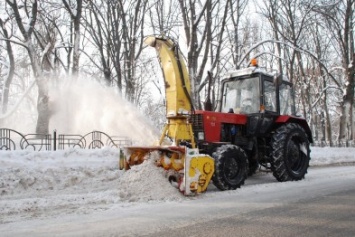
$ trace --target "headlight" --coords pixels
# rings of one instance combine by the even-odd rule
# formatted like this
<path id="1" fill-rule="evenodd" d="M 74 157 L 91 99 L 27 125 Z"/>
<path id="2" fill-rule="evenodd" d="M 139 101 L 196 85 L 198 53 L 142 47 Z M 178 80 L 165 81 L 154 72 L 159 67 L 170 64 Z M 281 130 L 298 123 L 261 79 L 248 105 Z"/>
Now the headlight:
<path id="1" fill-rule="evenodd" d="M 199 141 L 203 140 L 202 141 L 206 139 L 205 138 L 204 132 L 198 132 L 198 140 L 201 140 Z"/>

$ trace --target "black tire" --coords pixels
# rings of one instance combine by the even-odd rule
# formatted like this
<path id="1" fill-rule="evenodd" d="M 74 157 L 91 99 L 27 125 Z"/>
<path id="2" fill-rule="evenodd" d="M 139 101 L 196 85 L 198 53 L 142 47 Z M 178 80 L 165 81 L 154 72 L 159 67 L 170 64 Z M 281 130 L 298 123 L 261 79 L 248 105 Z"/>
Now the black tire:
<path id="1" fill-rule="evenodd" d="M 280 126 L 275 132 L 272 138 L 271 145 L 272 149 L 271 156 L 271 168 L 273 172 L 274 177 L 280 182 L 287 181 L 291 181 L 300 180 L 304 178 L 308 168 L 309 167 L 310 155 L 309 141 L 306 134 L 304 130 L 300 125 L 291 123 Z"/>
<path id="2" fill-rule="evenodd" d="M 246 154 L 243 149 L 237 146 L 233 145 L 224 145 L 217 148 L 215 152 L 212 155 L 215 160 L 215 170 L 214 174 L 212 178 L 213 183 L 218 189 L 223 190 L 234 190 L 238 188 L 243 185 L 245 180 L 247 176 L 248 166 L 248 159 Z"/>

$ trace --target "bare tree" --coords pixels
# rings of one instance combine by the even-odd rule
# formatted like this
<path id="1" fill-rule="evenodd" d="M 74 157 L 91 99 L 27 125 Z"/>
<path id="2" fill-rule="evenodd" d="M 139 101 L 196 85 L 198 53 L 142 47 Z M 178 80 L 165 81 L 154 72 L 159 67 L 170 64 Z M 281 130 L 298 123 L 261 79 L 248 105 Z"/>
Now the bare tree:
<path id="1" fill-rule="evenodd" d="M 242 26 L 241 18 L 246 6 L 247 1 L 243 0 L 230 0 L 226 1 L 213 1 L 211 15 L 207 14 L 206 18 L 207 24 L 211 24 L 210 31 L 211 37 L 210 44 L 207 46 L 210 48 L 208 58 L 209 63 L 206 67 L 211 73 L 205 74 L 205 79 L 201 81 L 198 90 L 200 93 L 205 87 L 206 100 L 205 105 L 211 102 L 210 106 L 213 110 L 217 108 L 218 104 L 219 90 L 221 78 L 227 71 L 235 67 L 236 63 L 239 59 L 243 47 L 248 47 L 244 43 L 240 41 L 243 36 L 240 30 Z M 256 36 L 251 38 L 256 40 Z M 233 59 L 233 64 L 230 63 Z"/>
<path id="2" fill-rule="evenodd" d="M 142 52 L 143 46 L 143 40 L 144 36 L 143 34 L 145 18 L 145 14 L 147 9 L 147 1 L 140 0 L 136 1 L 132 1 L 124 4 L 123 0 L 118 0 L 117 5 L 118 10 L 118 14 L 121 19 L 121 27 L 122 34 L 120 39 L 123 44 L 122 48 L 123 58 L 123 72 L 121 69 L 126 86 L 126 97 L 129 101 L 133 102 L 137 102 L 136 93 L 136 66 L 137 60 Z"/>
<path id="3" fill-rule="evenodd" d="M 198 92 L 203 73 L 204 72 L 209 54 L 210 45 L 212 40 L 211 35 L 211 11 L 216 1 L 206 0 L 203 4 L 199 2 L 195 1 L 179 0 L 179 4 L 182 17 L 185 36 L 187 44 L 187 59 L 188 69 L 191 81 L 192 100 L 196 108 L 201 108 L 200 98 Z"/>
<path id="4" fill-rule="evenodd" d="M 47 23 L 44 10 L 37 0 L 33 0 L 30 4 L 26 1 L 18 1 L 6 0 L 6 3 L 9 7 L 8 12 L 9 20 L 9 24 L 16 25 L 20 34 L 12 36 L 15 39 L 8 40 L 13 44 L 21 46 L 26 49 L 28 58 L 29 58 L 33 77 L 34 78 L 38 89 L 37 106 L 37 110 L 38 114 L 36 126 L 36 133 L 44 134 L 48 134 L 49 121 L 50 117 L 48 89 L 49 77 L 52 70 L 53 69 L 52 58 L 55 41 L 54 25 Z M 41 24 L 44 22 L 48 24 Z"/>
<path id="5" fill-rule="evenodd" d="M 179 31 L 177 30 L 180 26 L 181 22 L 177 9 L 179 9 L 179 3 L 176 1 L 156 0 L 154 4 L 149 8 L 150 23 L 152 28 L 153 34 L 157 35 L 168 36 L 175 38 L 179 38 Z"/>
<path id="6" fill-rule="evenodd" d="M 112 80 L 113 74 L 111 64 L 115 62 L 113 46 L 112 31 L 116 29 L 112 27 L 111 21 L 113 22 L 112 8 L 114 8 L 113 1 L 104 2 L 100 1 L 89 1 L 86 11 L 83 12 L 83 26 L 88 33 L 87 41 L 91 42 L 94 46 L 99 56 L 99 62 L 97 62 L 96 58 L 89 54 L 88 57 L 91 61 L 100 71 L 104 75 L 105 84 L 109 86 L 112 84 Z M 86 53 L 85 51 L 82 52 Z"/>
<path id="7" fill-rule="evenodd" d="M 62 0 L 63 3 L 71 18 L 72 22 L 71 21 L 72 26 L 71 28 L 73 31 L 71 35 L 71 42 L 73 50 L 73 58 L 72 71 L 73 75 L 77 75 L 79 70 L 80 49 L 81 33 L 82 33 L 80 28 L 81 24 L 82 11 L 83 5 L 83 0 Z M 70 58 L 71 49 L 69 51 L 69 56 Z"/>
<path id="8" fill-rule="evenodd" d="M 307 118 L 314 133 L 317 134 L 320 128 L 317 116 L 320 113 L 318 108 L 315 108 L 315 104 L 321 101 L 317 99 L 317 93 L 322 90 L 323 84 L 319 82 L 318 78 L 325 79 L 329 76 L 328 70 L 325 69 L 323 51 L 325 46 L 320 41 L 319 35 L 315 35 L 317 25 L 312 17 L 311 12 L 308 6 L 311 3 L 307 1 L 298 1 L 284 0 L 278 1 L 270 0 L 265 2 L 265 8 L 262 8 L 263 15 L 267 17 L 273 30 L 276 44 L 276 55 L 278 59 L 278 66 L 279 72 L 287 75 L 290 81 L 294 83 L 296 93 L 294 97 L 305 118 Z M 323 111 L 327 111 L 327 104 L 323 102 Z M 327 91 L 321 93 L 326 99 Z M 330 125 L 329 120 L 327 123 L 328 129 Z M 325 116 L 322 121 L 327 118 L 330 116 Z"/>
<path id="9" fill-rule="evenodd" d="M 38 4 L 37 0 L 34 0 L 30 6 L 25 5 L 26 8 L 24 10 L 27 17 L 28 24 L 24 23 L 23 17 L 21 17 L 20 8 L 16 1 L 6 0 L 6 2 L 12 10 L 12 15 L 20 31 L 23 38 L 23 42 L 16 42 L 26 48 L 30 59 L 33 72 L 38 88 L 38 93 L 37 106 L 38 116 L 36 128 L 36 133 L 40 133 L 47 134 L 48 132 L 49 119 L 48 100 L 48 79 L 44 76 L 39 64 L 39 60 L 37 55 L 35 46 L 32 40 L 38 13 Z"/>
<path id="10" fill-rule="evenodd" d="M 243 53 L 243 47 L 247 47 L 246 42 L 242 42 L 242 36 L 247 34 L 242 34 L 242 30 L 241 28 L 242 24 L 241 20 L 247 4 L 247 0 L 228 0 L 226 5 L 229 10 L 228 14 L 230 14 L 231 22 L 233 28 L 232 28 L 230 33 L 229 33 L 233 47 L 231 48 L 232 52 L 233 62 L 237 70 L 238 64 L 237 64 L 240 60 L 240 58 Z M 249 32 L 250 29 L 249 29 L 244 28 L 244 32 Z M 249 41 L 251 37 L 248 37 Z"/>
<path id="11" fill-rule="evenodd" d="M 332 90 L 330 86 L 332 85 L 330 77 L 328 75 L 320 64 L 321 63 L 313 60 L 310 73 L 316 77 L 310 80 L 315 80 L 317 85 L 312 89 L 320 88 L 316 93 L 320 98 L 319 106 L 315 106 L 315 110 L 316 110 L 319 118 L 317 123 L 320 128 L 322 134 L 322 138 L 323 142 L 329 142 L 329 144 L 333 145 L 333 133 L 330 108 L 331 109 L 333 103 L 330 99 L 331 91 Z M 312 37 L 310 42 L 314 45 L 315 53 L 320 60 L 325 61 L 331 61 L 331 57 L 332 53 L 330 49 L 331 39 L 325 37 L 327 34 L 322 27 L 318 22 L 315 16 L 312 27 L 307 30 Z M 317 132 L 316 130 L 314 136 L 317 141 Z"/>
<path id="12" fill-rule="evenodd" d="M 6 46 L 6 50 L 8 57 L 8 62 L 6 66 L 6 73 L 2 90 L 1 105 L 1 111 L 4 115 L 7 112 L 7 108 L 9 99 L 9 93 L 11 84 L 14 76 L 15 68 L 15 62 L 13 49 L 10 40 L 10 34 L 9 34 L 4 21 L 0 18 L 0 25 L 5 42 Z"/>
<path id="13" fill-rule="evenodd" d="M 143 48 L 144 26 L 148 4 L 147 1 L 130 1 L 114 0 L 105 2 L 99 1 L 91 1 L 88 5 L 88 7 L 84 13 L 84 27 L 89 33 L 87 40 L 95 47 L 95 51 L 98 52 L 99 60 L 91 57 L 90 59 L 95 66 L 104 74 L 106 84 L 111 85 L 115 80 L 119 91 L 130 101 L 137 104 L 140 96 L 138 87 L 142 86 L 139 82 L 140 75 L 137 74 L 137 66 Z"/>
<path id="14" fill-rule="evenodd" d="M 339 123 L 339 140 L 341 141 L 354 140 L 354 106 L 355 64 L 355 53 L 354 46 L 355 48 L 354 34 L 355 4 L 355 0 L 343 0 L 345 1 L 340 1 L 327 5 L 312 5 L 311 9 L 322 16 L 326 27 L 329 29 L 329 34 L 337 41 L 337 49 L 339 50 L 341 59 L 342 67 L 345 72 L 345 77 L 343 83 L 343 96 L 341 104 L 340 103 L 341 113 Z"/>

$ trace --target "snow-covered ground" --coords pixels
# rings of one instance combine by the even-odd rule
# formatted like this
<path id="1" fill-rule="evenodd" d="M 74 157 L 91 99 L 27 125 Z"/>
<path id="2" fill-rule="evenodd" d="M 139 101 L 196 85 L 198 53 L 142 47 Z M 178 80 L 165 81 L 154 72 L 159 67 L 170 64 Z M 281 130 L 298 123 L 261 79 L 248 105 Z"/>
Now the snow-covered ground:
<path id="1" fill-rule="evenodd" d="M 167 181 L 163 170 L 154 166 L 153 162 L 149 160 L 138 166 L 134 166 L 131 170 L 125 172 L 118 169 L 118 161 L 119 153 L 118 149 L 105 148 L 100 150 L 86 150 L 74 149 L 53 152 L 17 151 L 0 151 L 0 225 L 9 224 L 27 220 L 55 218 L 71 215 L 93 215 L 112 208 L 125 207 L 137 210 L 148 205 L 164 204 L 169 203 L 173 206 L 178 205 L 186 199 L 192 199 L 183 196 L 173 187 Z M 355 163 L 355 148 L 320 148 L 312 147 L 310 166 L 318 166 L 351 163 Z M 194 198 L 207 199 L 220 193 L 213 190 Z M 267 179 L 272 179 L 272 175 L 267 173 Z"/>

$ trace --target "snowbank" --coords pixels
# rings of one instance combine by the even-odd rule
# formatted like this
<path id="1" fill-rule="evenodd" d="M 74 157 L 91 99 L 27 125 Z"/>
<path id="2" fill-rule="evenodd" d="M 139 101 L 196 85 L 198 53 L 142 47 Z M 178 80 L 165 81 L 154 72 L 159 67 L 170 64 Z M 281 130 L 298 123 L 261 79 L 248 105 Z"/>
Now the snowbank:
<path id="1" fill-rule="evenodd" d="M 167 182 L 164 171 L 155 166 L 152 159 L 145 162 L 141 165 L 133 167 L 129 172 L 118 170 L 118 161 L 119 153 L 117 149 L 106 148 L 99 150 L 86 150 L 72 149 L 64 151 L 48 152 L 20 151 L 0 151 L 0 223 L 24 218 L 37 217 L 67 213 L 80 212 L 86 213 L 109 208 L 113 205 L 129 205 L 133 202 L 157 202 L 182 200 L 181 194 Z"/>
<path id="2" fill-rule="evenodd" d="M 355 148 L 348 148 L 326 147 L 311 147 L 311 158 L 310 165 L 313 166 L 319 166 L 328 165 L 339 164 L 354 163 L 355 161 Z"/>
<path id="3" fill-rule="evenodd" d="M 53 152 L 17 151 L 0 151 L 0 223 L 13 222 L 21 219 L 34 218 L 47 218 L 45 217 L 74 213 L 91 213 L 108 209 L 115 205 L 123 207 L 143 203 L 175 202 L 187 199 L 180 194 L 178 190 L 171 186 L 165 176 L 165 171 L 155 166 L 152 158 L 140 165 L 132 167 L 130 171 L 122 171 L 118 169 L 119 150 L 110 148 L 105 148 L 100 150 L 84 150 L 74 149 Z M 318 148 L 312 147 L 310 166 L 315 166 L 355 162 L 355 148 Z"/>

